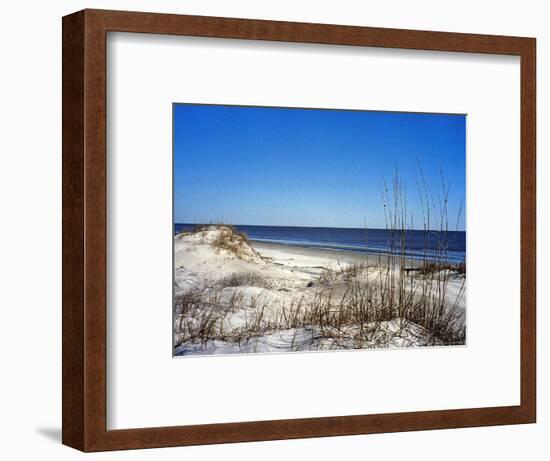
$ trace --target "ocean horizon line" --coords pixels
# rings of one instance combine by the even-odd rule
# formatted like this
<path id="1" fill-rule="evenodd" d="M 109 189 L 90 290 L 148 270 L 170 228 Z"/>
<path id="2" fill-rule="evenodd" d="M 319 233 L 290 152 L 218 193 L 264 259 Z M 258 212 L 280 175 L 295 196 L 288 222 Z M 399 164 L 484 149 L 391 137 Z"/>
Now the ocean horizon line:
<path id="1" fill-rule="evenodd" d="M 280 225 L 262 224 L 252 224 L 218 223 L 200 223 L 178 222 L 173 222 L 173 226 L 201 226 L 205 225 L 220 226 L 224 225 L 238 227 L 272 227 L 306 229 L 319 229 L 362 230 L 378 230 L 385 231 L 392 230 L 391 228 L 381 227 L 349 227 L 327 226 Z M 438 232 L 461 232 L 466 233 L 466 229 L 450 230 L 415 228 L 410 228 L 406 227 L 405 231 L 415 231 Z M 397 232 L 402 229 L 396 229 Z"/>

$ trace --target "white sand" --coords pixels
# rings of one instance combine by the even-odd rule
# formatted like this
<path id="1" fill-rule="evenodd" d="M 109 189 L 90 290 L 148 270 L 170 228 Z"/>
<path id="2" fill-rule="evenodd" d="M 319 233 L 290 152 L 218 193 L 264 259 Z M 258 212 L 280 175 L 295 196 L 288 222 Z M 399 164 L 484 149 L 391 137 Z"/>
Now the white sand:
<path id="1" fill-rule="evenodd" d="M 345 288 L 344 278 L 333 275 L 353 265 L 362 264 L 366 266 L 379 258 L 356 253 L 264 243 L 239 245 L 239 254 L 225 248 L 216 247 L 216 241 L 225 230 L 222 226 L 213 226 L 201 232 L 176 235 L 174 244 L 175 258 L 175 297 L 200 287 L 222 285 L 216 291 L 216 301 L 224 305 L 234 304 L 234 308 L 223 318 L 223 331 L 233 332 L 243 328 L 261 308 L 264 320 L 275 320 L 283 308 L 300 299 L 305 302 L 312 299 L 318 292 L 319 278 L 328 274 L 327 269 L 331 271 L 330 289 L 337 298 Z M 319 332 L 310 326 L 301 328 L 272 331 L 259 337 L 243 340 L 238 344 L 214 339 L 206 342 L 188 341 L 176 348 L 176 355 L 193 354 L 221 354 L 247 352 L 277 352 L 291 350 L 310 350 L 353 347 L 353 344 L 337 344 L 333 341 L 319 338 Z M 379 344 L 384 337 L 384 347 L 399 347 L 420 345 L 423 332 L 422 328 L 409 322 L 404 330 L 399 318 L 377 325 L 381 333 L 373 338 L 373 344 Z M 456 304 L 465 310 L 465 281 L 463 277 L 451 275 L 447 283 L 449 305 Z M 223 281 L 236 274 L 258 277 L 251 282 L 223 288 Z M 380 273 L 380 264 L 364 269 L 360 276 L 365 280 L 376 280 Z M 176 324 L 181 325 L 181 316 L 176 316 Z M 197 322 L 195 318 L 183 321 Z M 212 293 L 211 289 L 205 288 L 205 292 Z M 180 336 L 176 333 L 176 343 Z"/>

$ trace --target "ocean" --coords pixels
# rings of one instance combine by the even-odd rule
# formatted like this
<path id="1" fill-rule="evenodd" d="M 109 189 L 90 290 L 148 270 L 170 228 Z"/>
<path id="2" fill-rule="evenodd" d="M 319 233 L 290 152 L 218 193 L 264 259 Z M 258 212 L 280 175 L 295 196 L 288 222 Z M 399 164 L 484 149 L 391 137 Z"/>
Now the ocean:
<path id="1" fill-rule="evenodd" d="M 374 229 L 314 227 L 235 225 L 237 229 L 245 233 L 251 241 L 275 243 L 305 247 L 364 253 L 387 254 L 393 244 L 400 249 L 400 235 L 392 236 L 392 232 L 385 229 Z M 405 249 L 405 255 L 411 258 L 432 260 L 438 257 L 448 262 L 457 263 L 465 262 L 466 254 L 466 231 L 448 231 L 444 233 L 438 231 L 408 230 L 406 234 Z M 175 223 L 174 228 L 175 232 L 191 230 L 197 225 L 193 224 Z"/>

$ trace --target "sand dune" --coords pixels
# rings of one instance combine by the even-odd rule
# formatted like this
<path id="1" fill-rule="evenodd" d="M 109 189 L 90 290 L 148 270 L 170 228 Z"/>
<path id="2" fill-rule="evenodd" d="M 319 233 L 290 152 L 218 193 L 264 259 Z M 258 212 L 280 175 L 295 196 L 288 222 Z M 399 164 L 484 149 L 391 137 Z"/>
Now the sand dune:
<path id="1" fill-rule="evenodd" d="M 398 264 L 392 264 L 378 256 L 267 243 L 252 243 L 229 226 L 206 226 L 194 232 L 177 234 L 174 241 L 175 271 L 174 288 L 175 300 L 174 333 L 176 355 L 227 354 L 249 352 L 274 352 L 386 347 L 409 347 L 447 344 L 449 332 L 438 332 L 430 330 L 432 323 L 424 318 L 435 313 L 423 313 L 422 322 L 413 322 L 410 309 L 415 309 L 413 316 L 417 316 L 422 303 L 434 297 L 431 293 L 440 292 L 443 280 L 446 296 L 444 300 L 446 313 L 437 312 L 437 316 L 446 316 L 446 323 L 454 322 L 451 327 L 462 328 L 465 315 L 465 277 L 457 274 L 432 274 L 429 279 L 415 275 L 405 276 Z M 383 298 L 389 284 L 398 296 L 390 306 Z M 415 307 L 399 309 L 406 304 Z"/>

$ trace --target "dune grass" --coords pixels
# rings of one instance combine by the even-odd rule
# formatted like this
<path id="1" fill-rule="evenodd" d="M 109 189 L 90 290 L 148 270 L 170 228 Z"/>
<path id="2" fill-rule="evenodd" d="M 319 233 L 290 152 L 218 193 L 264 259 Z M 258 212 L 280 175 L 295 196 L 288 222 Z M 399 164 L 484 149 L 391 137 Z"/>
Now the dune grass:
<path id="1" fill-rule="evenodd" d="M 244 296 L 241 287 L 254 286 L 269 289 L 273 286 L 270 281 L 255 274 L 232 274 L 212 283 L 196 287 L 175 298 L 175 345 L 198 344 L 205 346 L 211 341 L 220 341 L 242 345 L 275 332 L 290 331 L 297 335 L 306 330 L 311 332 L 306 345 L 294 338 L 288 343 L 288 350 L 344 349 L 382 347 L 394 344 L 396 339 L 403 339 L 399 344 L 416 346 L 463 345 L 466 341 L 465 311 L 460 307 L 460 300 L 465 296 L 466 264 L 452 264 L 448 262 L 448 248 L 449 218 L 447 208 L 449 189 L 442 178 L 442 189 L 436 200 L 428 187 L 422 169 L 418 189 L 422 205 L 422 221 L 424 231 L 437 231 L 438 238 L 435 242 L 426 237 L 424 244 L 424 256 L 413 272 L 404 270 L 409 262 L 406 252 L 407 234 L 414 225 L 408 213 L 405 191 L 397 172 L 389 186 L 384 180 L 382 198 L 388 234 L 389 255 L 379 255 L 376 263 L 349 265 L 333 270 L 324 270 L 315 281 L 297 292 L 290 300 L 275 306 L 257 296 Z M 214 248 L 225 250 L 240 257 L 252 248 L 247 237 L 230 226 L 222 225 L 222 231 L 212 244 Z M 459 293 L 449 294 L 450 280 L 458 281 Z M 192 232 L 202 232 L 212 227 L 202 226 Z M 236 325 L 231 319 L 239 312 L 239 321 Z M 233 290 L 228 298 L 227 289 Z"/>

